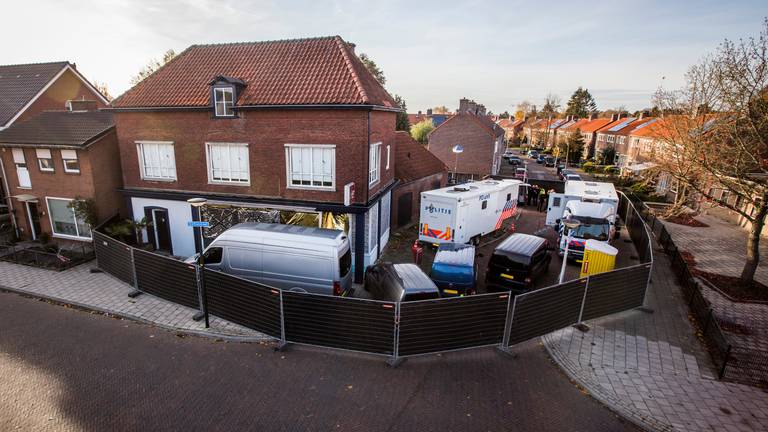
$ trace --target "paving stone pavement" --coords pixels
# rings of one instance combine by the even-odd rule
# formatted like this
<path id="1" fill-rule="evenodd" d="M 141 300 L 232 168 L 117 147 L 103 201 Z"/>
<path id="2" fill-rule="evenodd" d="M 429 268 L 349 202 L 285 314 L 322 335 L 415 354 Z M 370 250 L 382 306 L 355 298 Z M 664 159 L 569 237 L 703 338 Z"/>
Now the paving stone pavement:
<path id="1" fill-rule="evenodd" d="M 146 322 L 166 328 L 202 335 L 244 340 L 268 340 L 268 336 L 214 316 L 209 319 L 210 328 L 206 329 L 203 321 L 196 322 L 191 319 L 198 311 L 147 294 L 143 294 L 131 299 L 127 294 L 133 290 L 131 286 L 105 273 L 90 273 L 91 269 L 96 267 L 95 261 L 83 264 L 68 270 L 60 272 L 0 261 L 0 289 L 7 289 L 92 309 Z"/>
<path id="2" fill-rule="evenodd" d="M 660 251 L 654 251 L 655 263 L 646 304 L 654 313 L 635 310 L 588 322 L 590 330 L 585 333 L 570 327 L 543 337 L 544 344 L 553 358 L 569 375 L 603 403 L 649 430 L 702 431 L 747 431 L 768 430 L 768 393 L 754 387 L 715 380 L 716 372 L 703 346 L 696 338 L 688 317 L 688 310 L 667 259 Z"/>

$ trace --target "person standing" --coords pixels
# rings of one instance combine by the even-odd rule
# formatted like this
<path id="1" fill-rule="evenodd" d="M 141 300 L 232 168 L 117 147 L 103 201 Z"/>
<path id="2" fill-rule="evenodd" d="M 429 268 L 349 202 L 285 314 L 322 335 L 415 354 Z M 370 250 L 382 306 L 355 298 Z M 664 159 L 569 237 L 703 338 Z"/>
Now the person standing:
<path id="1" fill-rule="evenodd" d="M 543 209 L 546 209 L 548 197 L 548 193 L 545 188 L 541 188 L 541 190 L 539 194 L 538 195 L 538 203 L 537 210 L 540 212 L 545 210 Z"/>

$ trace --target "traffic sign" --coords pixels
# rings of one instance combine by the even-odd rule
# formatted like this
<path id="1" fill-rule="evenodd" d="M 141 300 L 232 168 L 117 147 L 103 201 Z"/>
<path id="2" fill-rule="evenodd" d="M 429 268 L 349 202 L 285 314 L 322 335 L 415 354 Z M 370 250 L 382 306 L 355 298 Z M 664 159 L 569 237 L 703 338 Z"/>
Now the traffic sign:
<path id="1" fill-rule="evenodd" d="M 208 228 L 209 226 L 209 222 L 205 221 L 188 221 L 187 224 L 190 227 L 204 228 Z"/>

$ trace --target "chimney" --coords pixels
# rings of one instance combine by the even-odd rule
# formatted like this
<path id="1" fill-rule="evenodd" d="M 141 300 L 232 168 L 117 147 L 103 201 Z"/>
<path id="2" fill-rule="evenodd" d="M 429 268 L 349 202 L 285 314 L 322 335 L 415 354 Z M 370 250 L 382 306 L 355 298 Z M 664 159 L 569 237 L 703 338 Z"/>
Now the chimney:
<path id="1" fill-rule="evenodd" d="M 619 114 L 615 113 L 613 114 L 612 114 L 611 118 L 611 122 L 614 122 L 618 120 L 619 116 Z"/>
<path id="2" fill-rule="evenodd" d="M 427 109 L 426 114 L 427 112 L 427 116 L 431 116 L 433 115 L 433 111 L 432 108 L 428 108 L 430 109 Z"/>
<path id="3" fill-rule="evenodd" d="M 417 115 L 420 116 L 422 115 L 422 111 L 420 110 L 418 110 Z"/>
<path id="4" fill-rule="evenodd" d="M 593 112 L 592 114 L 591 112 L 588 118 L 589 121 L 593 121 L 596 117 L 596 113 Z"/>
<path id="5" fill-rule="evenodd" d="M 468 111 L 474 114 L 477 114 L 477 110 L 478 108 L 477 104 L 474 100 L 470 100 L 468 104 Z"/>
<path id="6" fill-rule="evenodd" d="M 351 42 L 347 42 L 347 44 L 349 48 L 352 52 L 353 53 L 355 53 L 356 44 L 355 44 Z"/>
<path id="7" fill-rule="evenodd" d="M 77 112 L 94 111 L 98 110 L 97 102 L 94 100 L 68 100 L 66 103 L 66 110 L 73 112 Z"/>
<path id="8" fill-rule="evenodd" d="M 464 112 L 468 112 L 470 107 L 469 106 L 469 100 L 465 98 L 460 99 L 460 100 L 458 112 L 460 113 Z"/>
<path id="9" fill-rule="evenodd" d="M 626 118 L 628 117 L 628 113 L 624 112 L 619 115 L 620 120 L 622 118 Z"/>

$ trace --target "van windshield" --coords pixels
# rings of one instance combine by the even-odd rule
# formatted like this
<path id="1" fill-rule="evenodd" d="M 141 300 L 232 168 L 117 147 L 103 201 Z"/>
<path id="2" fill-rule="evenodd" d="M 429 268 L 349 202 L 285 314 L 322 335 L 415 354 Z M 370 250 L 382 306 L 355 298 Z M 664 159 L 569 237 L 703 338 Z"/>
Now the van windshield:
<path id="1" fill-rule="evenodd" d="M 530 257 L 525 257 L 516 255 L 512 257 L 506 255 L 494 254 L 491 259 L 490 262 L 491 265 L 498 268 L 509 268 L 515 270 L 523 270 L 527 269 L 531 259 Z"/>
<path id="2" fill-rule="evenodd" d="M 589 224 L 581 223 L 573 232 L 573 236 L 578 238 L 587 239 L 594 239 L 600 241 L 607 241 L 609 236 L 609 231 L 610 227 L 608 223 L 600 224 Z"/>
<path id="3" fill-rule="evenodd" d="M 347 250 L 339 260 L 339 276 L 342 278 L 348 274 L 351 268 L 351 249 L 347 249 Z"/>

